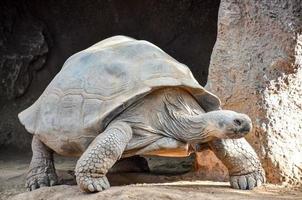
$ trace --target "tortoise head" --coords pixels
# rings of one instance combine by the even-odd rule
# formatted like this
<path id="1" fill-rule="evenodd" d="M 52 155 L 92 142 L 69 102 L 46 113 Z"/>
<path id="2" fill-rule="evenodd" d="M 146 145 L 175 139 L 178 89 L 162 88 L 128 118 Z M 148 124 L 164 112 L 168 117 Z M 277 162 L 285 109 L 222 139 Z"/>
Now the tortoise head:
<path id="1" fill-rule="evenodd" d="M 195 128 L 200 128 L 198 133 L 191 135 L 194 137 L 189 138 L 188 143 L 203 143 L 220 138 L 218 139 L 234 139 L 243 137 L 247 134 L 252 130 L 252 124 L 251 120 L 247 115 L 228 110 L 215 110 L 217 111 L 212 111 L 193 117 L 190 121 Z"/>
<path id="2" fill-rule="evenodd" d="M 207 136 L 209 140 L 212 138 L 239 138 L 243 137 L 247 134 L 252 130 L 252 122 L 250 118 L 245 114 L 232 111 L 228 110 L 221 110 L 221 103 L 218 97 L 207 90 L 211 88 L 211 84 L 209 83 L 203 88 L 203 92 L 198 99 L 198 102 L 201 106 L 207 113 L 201 116 L 200 120 L 204 123 L 204 132 Z"/>
<path id="3" fill-rule="evenodd" d="M 232 139 L 244 137 L 247 134 L 252 130 L 252 124 L 251 120 L 246 114 L 238 113 L 233 111 L 227 110 L 219 110 L 217 111 L 212 111 L 204 114 L 203 118 L 206 126 L 205 127 L 204 132 L 209 136 L 207 137 L 220 138 L 232 138 Z"/>

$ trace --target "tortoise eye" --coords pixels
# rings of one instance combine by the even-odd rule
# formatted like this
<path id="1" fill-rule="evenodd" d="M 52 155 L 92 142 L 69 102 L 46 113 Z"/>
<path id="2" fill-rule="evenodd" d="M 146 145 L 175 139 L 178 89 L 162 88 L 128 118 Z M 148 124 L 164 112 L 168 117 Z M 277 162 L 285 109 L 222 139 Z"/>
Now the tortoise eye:
<path id="1" fill-rule="evenodd" d="M 235 119 L 234 122 L 234 124 L 238 125 L 236 126 L 241 126 L 242 122 L 240 119 Z"/>

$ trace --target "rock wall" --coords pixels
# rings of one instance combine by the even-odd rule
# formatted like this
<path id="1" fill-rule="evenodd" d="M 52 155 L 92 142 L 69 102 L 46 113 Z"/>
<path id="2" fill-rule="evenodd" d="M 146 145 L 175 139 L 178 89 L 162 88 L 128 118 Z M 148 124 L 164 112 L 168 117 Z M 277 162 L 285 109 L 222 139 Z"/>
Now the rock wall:
<path id="1" fill-rule="evenodd" d="M 16 146 L 21 148 L 29 144 L 29 135 L 22 132 L 23 128 L 17 120 L 17 115 L 21 108 L 23 108 L 35 100 L 37 92 L 42 90 L 35 92 L 35 88 L 34 83 L 38 83 L 36 76 L 38 71 L 42 70 L 45 65 L 48 55 L 51 42 L 49 37 L 47 28 L 44 23 L 31 15 L 24 5 L 19 5 L 14 2 L 9 2 L 1 1 L 0 6 L 0 88 L 0 146 L 8 144 L 13 144 Z M 40 85 L 45 85 L 45 81 L 41 81 Z M 33 90 L 29 91 L 30 86 Z M 43 79 L 43 75 L 39 77 Z M 26 98 L 22 97 L 26 94 Z"/>
<path id="2" fill-rule="evenodd" d="M 2 0 L 0 4 L 0 111 L 0 147 L 10 147 L 30 150 L 31 137 L 20 124 L 17 118 L 18 113 L 33 103 L 40 95 L 47 85 L 61 68 L 65 60 L 71 55 L 101 40 L 114 35 L 121 34 L 140 39 L 145 39 L 157 45 L 178 60 L 188 65 L 198 80 L 202 84 L 206 83 L 211 52 L 215 42 L 217 33 L 217 20 L 219 4 L 219 0 L 144 1 L 136 0 L 129 0 L 125 1 L 119 0 L 75 1 L 70 0 L 58 1 L 43 1 L 33 0 L 29 1 L 23 0 L 18 1 Z"/>
<path id="3" fill-rule="evenodd" d="M 274 183 L 280 183 L 301 184 L 302 176 L 302 53 L 302 4 L 300 0 L 253 1 L 222 0 L 219 11 L 217 40 L 212 54 L 207 87 L 221 98 L 223 104 L 223 108 L 235 110 L 249 114 L 253 120 L 254 130 L 247 138 L 257 152 L 261 159 L 267 175 L 268 181 Z"/>

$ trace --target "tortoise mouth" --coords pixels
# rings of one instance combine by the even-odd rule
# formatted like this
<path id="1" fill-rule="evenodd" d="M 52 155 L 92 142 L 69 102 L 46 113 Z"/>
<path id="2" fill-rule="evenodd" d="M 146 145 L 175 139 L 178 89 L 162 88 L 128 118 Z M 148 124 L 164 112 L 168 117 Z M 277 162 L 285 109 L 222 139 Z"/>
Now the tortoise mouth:
<path id="1" fill-rule="evenodd" d="M 237 130 L 239 129 L 229 132 L 229 134 L 227 134 L 227 138 L 236 139 L 242 138 L 243 137 L 247 135 L 250 131 L 250 129 L 247 130 L 247 129 L 242 130 L 242 129 Z"/>

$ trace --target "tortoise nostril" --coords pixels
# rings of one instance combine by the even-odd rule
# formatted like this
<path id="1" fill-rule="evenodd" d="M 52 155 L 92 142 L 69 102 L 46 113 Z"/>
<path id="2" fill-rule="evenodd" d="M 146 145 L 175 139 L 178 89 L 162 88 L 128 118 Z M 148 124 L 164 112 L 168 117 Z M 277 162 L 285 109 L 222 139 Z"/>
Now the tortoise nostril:
<path id="1" fill-rule="evenodd" d="M 240 126 L 242 125 L 242 121 L 239 119 L 235 119 L 234 122 L 235 125 Z"/>

